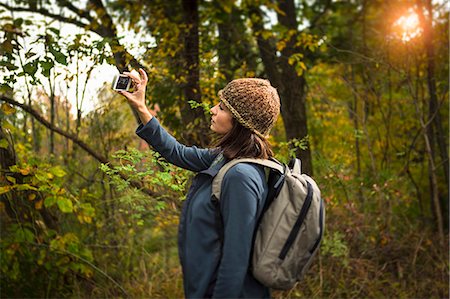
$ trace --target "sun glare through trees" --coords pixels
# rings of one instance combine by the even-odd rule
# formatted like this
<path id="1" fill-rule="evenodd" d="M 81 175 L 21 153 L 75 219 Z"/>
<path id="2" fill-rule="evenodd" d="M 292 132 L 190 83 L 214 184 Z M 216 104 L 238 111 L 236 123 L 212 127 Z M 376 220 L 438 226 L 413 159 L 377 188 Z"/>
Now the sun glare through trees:
<path id="1" fill-rule="evenodd" d="M 413 39 L 420 36 L 423 30 L 420 23 L 418 14 L 412 9 L 409 9 L 405 14 L 400 17 L 395 21 L 394 26 L 402 41 L 404 42 L 408 42 Z"/>

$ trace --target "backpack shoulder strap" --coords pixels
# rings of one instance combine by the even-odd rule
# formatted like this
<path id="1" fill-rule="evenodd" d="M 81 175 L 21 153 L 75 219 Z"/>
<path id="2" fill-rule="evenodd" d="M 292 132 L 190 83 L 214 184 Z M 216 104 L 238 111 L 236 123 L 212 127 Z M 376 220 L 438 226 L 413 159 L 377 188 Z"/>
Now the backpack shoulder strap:
<path id="1" fill-rule="evenodd" d="M 267 167 L 274 169 L 278 171 L 282 174 L 284 173 L 284 167 L 283 165 L 271 160 L 260 159 L 250 158 L 242 158 L 238 159 L 234 159 L 227 163 L 220 169 L 218 173 L 214 178 L 212 184 L 212 194 L 215 200 L 220 200 L 222 182 L 225 175 L 228 170 L 237 164 L 242 162 L 258 164 Z"/>

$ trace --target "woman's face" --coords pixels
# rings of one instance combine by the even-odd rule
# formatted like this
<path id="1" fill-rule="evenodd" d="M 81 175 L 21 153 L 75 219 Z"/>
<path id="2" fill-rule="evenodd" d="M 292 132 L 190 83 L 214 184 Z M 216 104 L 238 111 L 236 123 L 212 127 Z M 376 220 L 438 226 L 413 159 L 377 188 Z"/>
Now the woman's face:
<path id="1" fill-rule="evenodd" d="M 210 111 L 212 115 L 211 120 L 211 127 L 210 125 L 211 130 L 219 134 L 223 135 L 229 132 L 232 128 L 233 123 L 232 122 L 232 115 L 231 113 L 225 105 L 221 102 L 218 103 L 218 104 L 213 107 Z"/>

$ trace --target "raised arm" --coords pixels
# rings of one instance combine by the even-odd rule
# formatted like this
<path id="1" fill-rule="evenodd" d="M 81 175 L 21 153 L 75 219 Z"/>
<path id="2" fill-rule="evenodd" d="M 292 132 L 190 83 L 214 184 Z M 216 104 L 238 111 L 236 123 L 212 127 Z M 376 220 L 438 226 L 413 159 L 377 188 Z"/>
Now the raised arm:
<path id="1" fill-rule="evenodd" d="M 180 143 L 161 126 L 156 118 L 152 118 L 149 122 L 144 125 L 140 125 L 136 130 L 136 134 L 146 141 L 169 162 L 180 167 L 197 172 L 207 169 L 211 164 L 218 153 L 211 149 L 198 148 L 195 146 L 189 147 Z"/>
<path id="2" fill-rule="evenodd" d="M 145 104 L 145 91 L 148 80 L 147 75 L 143 69 L 139 69 L 139 73 L 135 72 L 123 72 L 133 80 L 134 92 L 118 91 L 121 95 L 125 96 L 130 105 L 137 111 L 142 122 L 136 131 L 137 135 L 145 140 L 169 162 L 183 168 L 198 172 L 207 169 L 211 164 L 217 154 L 215 151 L 208 149 L 203 149 L 195 147 L 188 147 L 181 144 L 162 127 L 157 120 L 150 113 Z"/>

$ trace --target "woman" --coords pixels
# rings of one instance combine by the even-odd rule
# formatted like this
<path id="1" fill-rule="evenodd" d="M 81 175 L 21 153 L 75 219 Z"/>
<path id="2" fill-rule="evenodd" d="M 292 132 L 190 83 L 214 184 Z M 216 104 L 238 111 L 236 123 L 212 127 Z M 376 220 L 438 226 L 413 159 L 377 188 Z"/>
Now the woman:
<path id="1" fill-rule="evenodd" d="M 223 181 L 221 191 L 220 207 L 216 207 L 216 202 L 211 201 L 211 182 L 222 166 L 229 160 L 240 157 L 249 157 L 266 159 L 272 157 L 273 153 L 266 138 L 279 115 L 280 105 L 278 93 L 267 80 L 251 78 L 232 80 L 219 94 L 220 102 L 211 109 L 211 130 L 222 136 L 219 141 L 212 149 L 201 149 L 194 146 L 187 147 L 179 143 L 161 127 L 159 123 L 149 112 L 145 104 L 145 92 L 148 76 L 141 68 L 138 72 L 124 73 L 132 78 L 136 90 L 132 93 L 124 91 L 118 92 L 126 97 L 131 106 L 137 111 L 143 124 L 138 127 L 136 133 L 145 140 L 169 162 L 183 168 L 197 172 L 184 204 L 179 227 L 179 255 L 183 271 L 184 289 L 187 298 L 270 298 L 270 291 L 253 277 L 250 268 L 252 245 L 255 228 L 268 192 L 268 188 L 263 167 L 249 163 L 240 163 L 231 168 L 226 174 Z"/>

